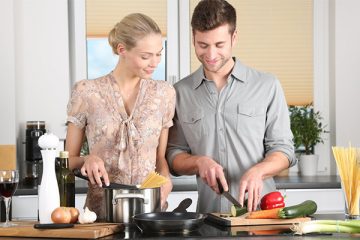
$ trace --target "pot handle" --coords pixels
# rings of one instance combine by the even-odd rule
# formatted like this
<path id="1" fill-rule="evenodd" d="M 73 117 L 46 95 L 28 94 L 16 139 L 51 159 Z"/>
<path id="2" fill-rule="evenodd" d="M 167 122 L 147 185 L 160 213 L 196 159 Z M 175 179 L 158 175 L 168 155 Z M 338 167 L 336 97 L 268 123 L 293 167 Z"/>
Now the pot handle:
<path id="1" fill-rule="evenodd" d="M 144 204 L 148 204 L 148 199 L 145 198 L 143 194 L 126 193 L 121 194 L 117 195 L 113 198 L 112 203 L 113 205 L 117 204 L 118 200 L 118 199 L 131 198 L 136 198 L 143 199 L 144 203 Z"/>

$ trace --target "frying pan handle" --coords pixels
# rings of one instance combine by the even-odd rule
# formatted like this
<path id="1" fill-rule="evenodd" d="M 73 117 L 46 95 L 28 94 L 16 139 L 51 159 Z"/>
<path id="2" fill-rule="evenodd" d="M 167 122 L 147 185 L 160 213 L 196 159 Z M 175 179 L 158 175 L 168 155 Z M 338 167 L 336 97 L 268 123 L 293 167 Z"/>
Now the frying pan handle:
<path id="1" fill-rule="evenodd" d="M 118 199 L 130 198 L 134 198 L 143 199 L 144 203 L 144 204 L 148 204 L 149 200 L 145 198 L 146 197 L 142 194 L 126 193 L 124 193 L 122 194 L 117 195 L 113 198 L 112 203 L 114 205 L 116 205 L 118 203 Z"/>
<path id="2" fill-rule="evenodd" d="M 77 168 L 73 170 L 73 172 L 75 176 L 85 180 L 89 181 L 89 178 L 86 176 L 82 175 L 81 170 Z"/>

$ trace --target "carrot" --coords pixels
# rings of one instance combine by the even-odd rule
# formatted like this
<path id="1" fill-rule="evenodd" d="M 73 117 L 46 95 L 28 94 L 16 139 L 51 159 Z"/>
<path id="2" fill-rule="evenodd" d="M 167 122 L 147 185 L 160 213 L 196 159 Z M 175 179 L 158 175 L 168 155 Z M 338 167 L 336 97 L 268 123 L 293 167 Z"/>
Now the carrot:
<path id="1" fill-rule="evenodd" d="M 279 234 L 285 230 L 279 229 L 273 229 L 271 230 L 253 230 L 248 232 L 251 233 L 253 235 L 275 235 Z"/>
<path id="2" fill-rule="evenodd" d="M 265 210 L 261 210 L 250 212 L 248 216 L 245 218 L 252 219 L 279 219 L 280 217 L 278 216 L 279 210 L 283 209 L 281 208 L 275 208 L 273 209 Z"/>

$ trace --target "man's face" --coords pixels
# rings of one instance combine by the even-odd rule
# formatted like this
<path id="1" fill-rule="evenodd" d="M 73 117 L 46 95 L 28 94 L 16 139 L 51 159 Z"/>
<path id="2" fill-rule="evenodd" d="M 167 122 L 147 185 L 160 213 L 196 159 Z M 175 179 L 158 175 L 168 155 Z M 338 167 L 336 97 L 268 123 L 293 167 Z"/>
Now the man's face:
<path id="1" fill-rule="evenodd" d="M 225 24 L 215 29 L 208 31 L 203 32 L 195 31 L 193 38 L 193 43 L 195 48 L 195 52 L 199 60 L 203 65 L 206 71 L 217 73 L 228 63 L 232 56 L 232 48 L 234 45 L 236 35 L 236 31 L 232 36 L 229 32 L 229 25 Z"/>

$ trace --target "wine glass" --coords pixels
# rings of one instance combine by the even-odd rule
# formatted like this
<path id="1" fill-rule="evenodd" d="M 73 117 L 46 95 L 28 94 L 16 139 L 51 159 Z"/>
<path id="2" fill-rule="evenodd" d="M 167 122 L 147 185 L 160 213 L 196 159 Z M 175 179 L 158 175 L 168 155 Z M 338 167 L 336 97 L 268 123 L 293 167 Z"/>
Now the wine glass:
<path id="1" fill-rule="evenodd" d="M 9 213 L 11 201 L 12 197 L 16 190 L 19 182 L 19 174 L 18 170 L 0 170 L 0 197 L 2 197 L 5 203 L 6 209 L 6 219 L 5 223 L 0 224 L 0 227 L 9 227 L 17 225 L 9 222 Z"/>

